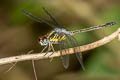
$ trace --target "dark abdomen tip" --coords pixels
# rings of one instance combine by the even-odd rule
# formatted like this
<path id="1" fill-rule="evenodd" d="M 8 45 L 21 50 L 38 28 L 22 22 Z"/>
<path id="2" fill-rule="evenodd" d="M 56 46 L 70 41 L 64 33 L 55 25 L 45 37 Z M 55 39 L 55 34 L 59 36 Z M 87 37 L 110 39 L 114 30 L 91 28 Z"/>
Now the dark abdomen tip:
<path id="1" fill-rule="evenodd" d="M 110 23 L 106 23 L 106 25 L 111 25 L 111 26 L 117 23 L 115 22 L 108 22 Z"/>

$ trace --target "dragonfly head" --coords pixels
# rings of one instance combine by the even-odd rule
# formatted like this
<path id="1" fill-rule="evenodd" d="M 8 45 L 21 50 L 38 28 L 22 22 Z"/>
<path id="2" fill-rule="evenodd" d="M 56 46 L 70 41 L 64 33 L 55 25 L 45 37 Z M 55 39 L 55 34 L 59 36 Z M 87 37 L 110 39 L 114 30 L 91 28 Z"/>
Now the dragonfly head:
<path id="1" fill-rule="evenodd" d="M 41 46 L 43 46 L 48 45 L 48 41 L 46 36 L 41 36 L 43 37 L 39 37 L 38 41 Z"/>

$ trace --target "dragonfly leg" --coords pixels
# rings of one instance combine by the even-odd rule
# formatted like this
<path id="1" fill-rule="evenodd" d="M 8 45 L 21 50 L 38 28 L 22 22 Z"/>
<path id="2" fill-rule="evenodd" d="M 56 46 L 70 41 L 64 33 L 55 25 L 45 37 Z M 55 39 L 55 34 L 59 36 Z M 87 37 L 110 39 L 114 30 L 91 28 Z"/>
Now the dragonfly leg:
<path id="1" fill-rule="evenodd" d="M 55 54 L 55 50 L 52 44 L 51 43 L 51 48 L 53 52 L 51 52 L 53 53 L 48 56 L 50 57 L 54 52 Z M 52 59 L 51 57 L 50 62 L 52 62 L 53 58 Z"/>
<path id="2" fill-rule="evenodd" d="M 46 45 L 41 52 L 42 53 L 48 46 L 49 45 Z"/>
<path id="3" fill-rule="evenodd" d="M 51 46 L 50 43 L 49 43 L 47 52 L 44 54 L 44 56 L 48 54 L 47 53 L 51 50 Z"/>

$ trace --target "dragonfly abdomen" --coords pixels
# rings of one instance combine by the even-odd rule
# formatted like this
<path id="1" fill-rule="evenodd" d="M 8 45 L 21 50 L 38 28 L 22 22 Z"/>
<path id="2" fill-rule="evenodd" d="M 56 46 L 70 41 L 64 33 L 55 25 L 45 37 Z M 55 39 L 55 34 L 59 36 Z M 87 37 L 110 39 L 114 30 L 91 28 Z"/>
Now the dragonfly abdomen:
<path id="1" fill-rule="evenodd" d="M 100 25 L 93 27 L 83 29 L 72 31 L 73 33 L 74 34 L 82 32 L 86 32 L 99 29 L 102 28 L 112 26 L 117 23 L 115 22 L 110 22 L 102 25 Z"/>

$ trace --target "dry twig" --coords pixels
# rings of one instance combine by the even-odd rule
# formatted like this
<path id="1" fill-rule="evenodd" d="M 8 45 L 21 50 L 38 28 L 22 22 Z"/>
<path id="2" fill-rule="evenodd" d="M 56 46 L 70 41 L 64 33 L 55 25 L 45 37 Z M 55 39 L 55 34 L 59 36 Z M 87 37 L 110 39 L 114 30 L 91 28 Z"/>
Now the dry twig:
<path id="1" fill-rule="evenodd" d="M 52 52 L 50 52 L 45 56 L 44 57 L 45 53 L 40 53 L 30 54 L 15 56 L 11 57 L 3 58 L 0 59 L 0 65 L 11 63 L 16 62 L 28 60 L 34 60 L 45 59 L 49 57 L 49 58 L 58 57 L 60 56 L 60 52 L 58 51 L 56 51 L 53 55 L 49 56 Z M 104 45 L 109 42 L 116 38 L 117 36 L 120 40 L 120 27 L 119 29 L 110 35 L 102 39 L 92 43 L 85 45 L 72 48 L 67 49 L 67 50 L 66 54 L 64 50 L 63 51 L 63 55 L 68 54 L 74 54 L 74 48 L 78 49 L 79 53 L 81 51 L 82 52 L 90 50 L 98 47 Z"/>

